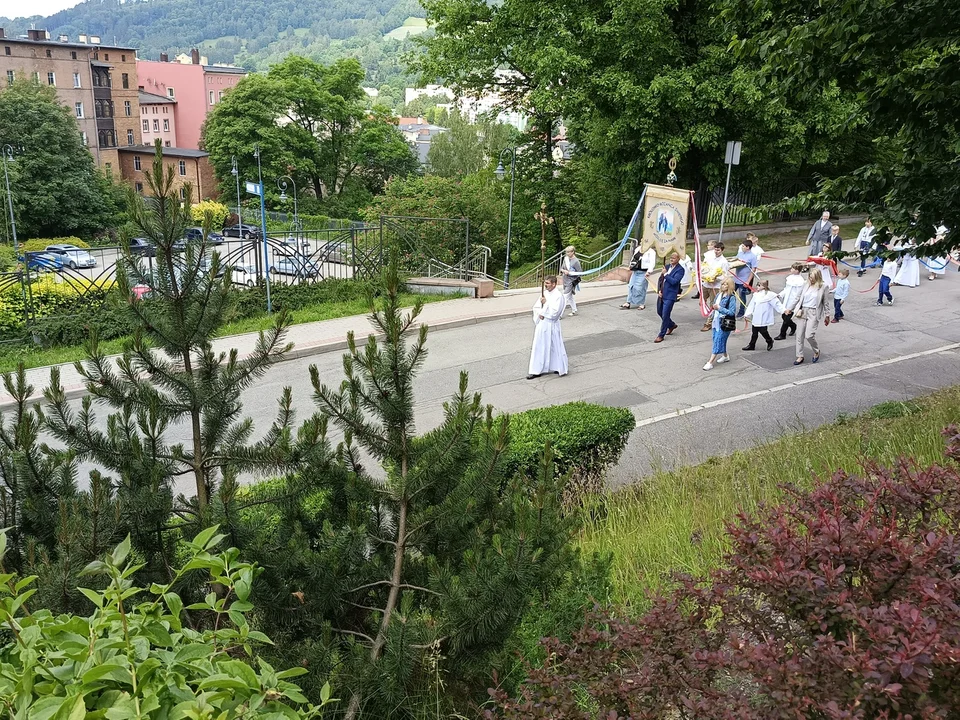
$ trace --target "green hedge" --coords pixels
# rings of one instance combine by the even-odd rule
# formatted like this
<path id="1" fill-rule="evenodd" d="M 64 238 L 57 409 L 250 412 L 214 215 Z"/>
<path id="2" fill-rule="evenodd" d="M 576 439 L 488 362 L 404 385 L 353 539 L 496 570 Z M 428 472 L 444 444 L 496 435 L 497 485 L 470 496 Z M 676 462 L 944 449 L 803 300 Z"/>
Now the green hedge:
<path id="1" fill-rule="evenodd" d="M 510 416 L 510 445 L 508 467 L 511 474 L 535 475 L 539 470 L 546 441 L 551 444 L 556 471 L 571 474 L 565 494 L 569 503 L 580 503 L 587 495 L 602 492 L 606 468 L 617 462 L 635 425 L 635 417 L 627 408 L 613 408 L 582 402 L 572 402 L 567 404 L 524 411 Z"/>
<path id="2" fill-rule="evenodd" d="M 57 244 L 71 244 L 81 248 L 90 248 L 89 244 L 77 237 L 72 236 L 61 237 L 45 239 L 41 238 L 28 239 L 20 244 L 20 249 L 22 253 L 43 251 L 47 246 Z"/>

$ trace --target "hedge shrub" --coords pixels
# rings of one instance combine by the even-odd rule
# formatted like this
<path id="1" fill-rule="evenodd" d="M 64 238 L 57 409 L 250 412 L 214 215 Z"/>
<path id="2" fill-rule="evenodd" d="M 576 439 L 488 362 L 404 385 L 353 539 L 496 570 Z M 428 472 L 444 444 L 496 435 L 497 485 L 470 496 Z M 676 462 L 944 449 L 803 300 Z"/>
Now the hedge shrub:
<path id="1" fill-rule="evenodd" d="M 114 280 L 102 280 L 95 283 L 74 277 L 60 278 L 53 274 L 43 274 L 38 276 L 31 276 L 31 282 L 27 287 L 37 331 L 43 337 L 45 332 L 52 333 L 48 344 L 73 344 L 86 338 L 87 331 L 72 331 L 66 334 L 63 339 L 56 339 L 69 327 L 83 328 L 83 321 L 79 318 L 86 318 L 86 322 L 100 324 L 110 312 L 104 309 L 105 302 L 115 286 Z M 26 331 L 24 293 L 19 282 L 15 282 L 0 290 L 0 339 L 9 339 L 23 337 Z M 54 325 L 61 327 L 59 331 L 52 331 Z M 46 322 L 51 330 L 42 330 Z"/>
<path id="2" fill-rule="evenodd" d="M 47 246 L 57 244 L 71 244 L 81 248 L 90 248 L 89 244 L 77 237 L 73 236 L 60 237 L 45 239 L 39 238 L 29 239 L 19 244 L 21 253 L 34 252 L 41 252 L 45 250 Z"/>
<path id="3" fill-rule="evenodd" d="M 0 246 L 0 272 L 5 272 L 13 270 L 18 263 L 16 254 L 11 246 Z"/>
<path id="4" fill-rule="evenodd" d="M 613 408 L 582 402 L 572 402 L 567 404 L 524 411 L 510 416 L 510 445 L 508 465 L 509 472 L 535 476 L 539 469 L 545 442 L 550 442 L 556 467 L 559 472 L 571 474 L 565 493 L 567 502 L 581 502 L 586 496 L 601 493 L 606 468 L 617 462 L 635 425 L 635 417 L 627 408 Z"/>
<path id="5" fill-rule="evenodd" d="M 209 200 L 205 200 L 199 203 L 192 204 L 191 209 L 191 216 L 194 222 L 202 226 L 205 220 L 207 211 L 211 214 L 211 228 L 216 231 L 224 226 L 224 222 L 230 213 L 229 207 L 221 203 Z"/>

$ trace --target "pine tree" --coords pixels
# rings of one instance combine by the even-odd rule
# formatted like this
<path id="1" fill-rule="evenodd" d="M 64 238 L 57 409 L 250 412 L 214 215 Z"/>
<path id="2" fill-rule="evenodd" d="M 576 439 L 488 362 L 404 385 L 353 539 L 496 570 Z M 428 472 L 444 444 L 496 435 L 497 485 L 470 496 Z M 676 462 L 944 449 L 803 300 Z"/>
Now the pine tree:
<path id="1" fill-rule="evenodd" d="M 262 440 L 251 444 L 252 422 L 242 416 L 241 392 L 257 380 L 291 348 L 283 342 L 288 321 L 280 314 L 270 330 L 261 334 L 253 354 L 242 360 L 235 349 L 227 353 L 213 351 L 212 340 L 231 312 L 234 296 L 229 272 L 221 273 L 218 254 L 208 257 L 202 240 L 189 241 L 181 253 L 175 248 L 190 220 L 189 207 L 178 196 L 172 167 L 164 171 L 161 146 L 157 143 L 152 169 L 147 175 L 148 197 L 128 193 L 129 216 L 137 231 L 156 245 L 156 263 L 126 255 L 118 265 L 117 280 L 121 302 L 126 303 L 137 330 L 118 361 L 104 355 L 95 335 L 88 340 L 85 361 L 76 364 L 88 390 L 79 412 L 71 408 L 55 370 L 45 396 L 50 404 L 46 427 L 76 454 L 115 475 L 116 497 L 127 531 L 153 568 L 169 568 L 171 547 L 164 534 L 174 513 L 200 527 L 234 501 L 240 472 L 280 472 L 314 444 L 317 427 L 310 422 L 295 439 L 289 389 L 280 397 L 278 418 Z M 175 502 L 172 483 L 184 474 L 193 478 L 196 496 Z M 113 408 L 104 429 L 99 428 L 93 407 L 96 399 Z M 190 429 L 186 444 L 169 441 L 169 429 L 179 422 Z M 149 285 L 150 292 L 136 299 L 130 288 L 135 284 Z"/>
<path id="2" fill-rule="evenodd" d="M 332 682 L 344 699 L 344 717 L 397 718 L 413 716 L 417 708 L 443 703 L 477 688 L 470 673 L 488 671 L 490 655 L 500 649 L 533 597 L 550 588 L 573 558 L 567 548 L 572 525 L 561 513 L 558 484 L 548 457 L 540 477 L 527 480 L 503 476 L 509 437 L 509 418 L 495 418 L 477 394 L 468 394 L 465 372 L 438 428 L 418 435 L 414 413 L 414 383 L 426 356 L 427 327 L 422 325 L 410 343 L 421 305 L 406 313 L 401 310 L 396 256 L 385 274 L 383 308 L 373 310 L 372 324 L 385 339 L 358 346 L 352 333 L 344 360 L 345 379 L 336 389 L 325 385 L 315 367 L 310 368 L 318 409 L 344 436 L 336 451 L 337 466 L 303 470 L 301 477 L 319 488 L 306 502 L 276 505 L 277 512 L 248 514 L 244 521 L 257 546 L 243 551 L 266 567 L 256 605 L 269 609 L 262 615 L 286 662 L 308 665 L 318 675 L 336 672 Z M 368 467 L 371 458 L 381 467 L 385 478 Z M 450 684 L 457 686 L 451 695 L 439 689 Z"/>

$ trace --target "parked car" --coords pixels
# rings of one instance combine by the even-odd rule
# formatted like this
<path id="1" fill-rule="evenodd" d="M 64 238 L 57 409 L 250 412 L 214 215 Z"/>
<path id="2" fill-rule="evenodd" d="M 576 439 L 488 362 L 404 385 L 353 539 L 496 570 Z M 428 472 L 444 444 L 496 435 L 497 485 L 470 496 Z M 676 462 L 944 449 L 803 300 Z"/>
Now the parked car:
<path id="1" fill-rule="evenodd" d="M 46 247 L 45 252 L 50 254 L 59 256 L 62 259 L 61 266 L 65 266 L 75 270 L 79 268 L 92 268 L 97 266 L 97 261 L 87 250 L 71 244 L 55 244 Z"/>
<path id="2" fill-rule="evenodd" d="M 322 262 L 341 263 L 341 264 L 350 262 L 352 258 L 352 248 L 349 241 L 339 241 L 335 242 L 328 242 L 321 247 L 316 257 L 318 261 Z"/>
<path id="3" fill-rule="evenodd" d="M 320 269 L 318 265 L 310 259 L 298 256 L 275 257 L 270 269 L 271 273 L 290 275 L 306 278 L 316 278 L 320 277 Z"/>
<path id="4" fill-rule="evenodd" d="M 228 267 L 231 269 L 231 280 L 233 284 L 242 285 L 246 287 L 254 287 L 257 282 L 257 273 L 255 265 L 221 265 L 220 269 L 217 274 L 217 277 L 221 277 L 225 274 Z"/>
<path id="5" fill-rule="evenodd" d="M 43 272 L 48 271 L 60 271 L 63 267 L 63 257 L 56 254 L 44 252 L 29 252 L 25 254 L 26 267 L 30 270 Z"/>
<path id="6" fill-rule="evenodd" d="M 190 227 L 186 229 L 184 236 L 184 240 L 190 241 L 193 240 L 200 240 L 203 236 L 202 228 L 196 227 Z M 221 233 L 211 232 L 207 234 L 206 243 L 212 245 L 221 245 L 224 241 L 224 237 Z"/>
<path id="7" fill-rule="evenodd" d="M 148 238 L 138 237 L 130 239 L 129 250 L 131 255 L 151 258 L 156 256 L 156 247 Z"/>
<path id="8" fill-rule="evenodd" d="M 261 235 L 260 227 L 244 224 L 238 224 L 222 228 L 222 235 L 225 237 L 234 237 L 246 239 L 259 239 Z"/>

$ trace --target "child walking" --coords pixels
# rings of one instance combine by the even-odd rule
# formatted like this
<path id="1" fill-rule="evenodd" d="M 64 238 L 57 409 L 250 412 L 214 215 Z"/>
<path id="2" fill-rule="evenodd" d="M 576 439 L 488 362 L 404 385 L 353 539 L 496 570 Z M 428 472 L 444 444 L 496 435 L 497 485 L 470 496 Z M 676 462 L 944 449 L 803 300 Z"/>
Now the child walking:
<path id="1" fill-rule="evenodd" d="M 757 291 L 753 294 L 744 315 L 751 324 L 751 341 L 742 349 L 746 351 L 754 351 L 758 336 L 762 336 L 767 341 L 767 351 L 773 350 L 774 342 L 767 329 L 775 320 L 775 313 L 785 313 L 785 307 L 780 301 L 777 294 L 771 291 L 767 279 L 757 283 Z"/>
<path id="2" fill-rule="evenodd" d="M 778 298 L 786 310 L 782 313 L 782 324 L 779 334 L 773 339 L 778 340 L 786 339 L 788 329 L 790 337 L 794 335 L 797 326 L 789 309 L 793 307 L 800 294 L 805 283 L 801 273 L 805 267 L 804 263 L 797 262 L 792 265 L 783 290 L 778 294 Z"/>
<path id="3" fill-rule="evenodd" d="M 839 277 L 834 292 L 834 315 L 832 323 L 838 323 L 844 316 L 842 309 L 843 303 L 848 296 L 850 291 L 849 272 L 848 268 L 844 268 L 839 271 Z"/>
<path id="4" fill-rule="evenodd" d="M 877 306 L 884 306 L 883 300 L 885 296 L 891 306 L 893 303 L 893 297 L 890 292 L 890 285 L 898 271 L 898 263 L 896 258 L 887 258 L 884 262 L 879 283 L 879 293 Z"/>

